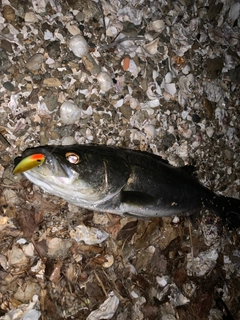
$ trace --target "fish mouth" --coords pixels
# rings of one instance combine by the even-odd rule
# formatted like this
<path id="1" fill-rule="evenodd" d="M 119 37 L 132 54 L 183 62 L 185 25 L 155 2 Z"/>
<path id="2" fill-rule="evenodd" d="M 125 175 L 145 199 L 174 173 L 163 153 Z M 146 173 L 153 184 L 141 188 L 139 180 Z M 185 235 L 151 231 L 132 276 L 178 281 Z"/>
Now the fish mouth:
<path id="1" fill-rule="evenodd" d="M 48 149 L 40 146 L 39 148 L 29 149 L 23 152 L 22 157 L 19 157 L 14 160 L 14 165 L 13 173 L 17 174 L 21 173 L 34 184 L 40 187 L 45 191 L 51 194 L 61 197 L 71 203 L 78 205 L 94 205 L 100 201 L 104 201 L 92 186 L 91 183 L 80 178 L 80 173 L 70 163 L 66 162 L 65 156 L 58 151 L 54 152 L 54 148 Z"/>
<path id="2" fill-rule="evenodd" d="M 54 155 L 48 151 L 42 148 L 39 152 L 28 150 L 24 153 L 22 157 L 19 157 L 14 160 L 14 166 L 13 173 L 16 174 L 22 173 L 30 174 L 34 173 L 44 177 L 51 176 L 56 178 L 61 182 L 67 182 L 67 180 L 71 180 L 68 182 L 70 183 L 76 178 L 76 174 L 66 164 L 62 163 L 61 159 Z"/>

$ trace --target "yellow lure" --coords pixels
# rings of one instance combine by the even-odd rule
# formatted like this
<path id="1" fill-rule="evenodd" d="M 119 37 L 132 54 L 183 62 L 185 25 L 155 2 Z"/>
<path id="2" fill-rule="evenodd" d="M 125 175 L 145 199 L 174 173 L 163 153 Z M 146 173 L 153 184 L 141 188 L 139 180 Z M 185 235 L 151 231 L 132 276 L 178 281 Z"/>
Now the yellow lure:
<path id="1" fill-rule="evenodd" d="M 21 160 L 16 166 L 13 171 L 14 175 L 15 174 L 21 173 L 36 167 L 41 165 L 44 162 L 45 158 L 44 154 L 35 154 L 30 156 L 29 156 Z"/>

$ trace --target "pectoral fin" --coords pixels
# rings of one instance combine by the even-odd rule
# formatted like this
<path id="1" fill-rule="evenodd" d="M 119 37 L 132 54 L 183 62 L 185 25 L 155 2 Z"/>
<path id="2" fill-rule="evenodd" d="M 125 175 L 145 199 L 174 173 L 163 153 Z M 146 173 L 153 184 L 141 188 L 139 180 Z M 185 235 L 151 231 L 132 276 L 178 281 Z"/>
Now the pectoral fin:
<path id="1" fill-rule="evenodd" d="M 148 194 L 142 192 L 134 191 L 121 191 L 121 193 L 120 198 L 122 203 L 133 206 L 139 206 L 154 205 L 156 202 L 156 198 Z"/>

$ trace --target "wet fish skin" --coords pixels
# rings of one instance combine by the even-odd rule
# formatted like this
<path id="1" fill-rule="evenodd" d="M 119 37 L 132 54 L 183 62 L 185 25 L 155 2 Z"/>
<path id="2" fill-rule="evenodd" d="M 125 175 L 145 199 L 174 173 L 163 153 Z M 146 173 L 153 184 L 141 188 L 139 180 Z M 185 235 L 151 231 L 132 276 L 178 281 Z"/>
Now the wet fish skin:
<path id="1" fill-rule="evenodd" d="M 71 203 L 88 209 L 122 215 L 128 214 L 138 217 L 158 217 L 182 214 L 191 214 L 203 208 L 212 210 L 221 216 L 225 222 L 229 220 L 231 224 L 240 224 L 240 200 L 217 195 L 205 187 L 196 179 L 189 174 L 185 167 L 179 168 L 169 165 L 158 156 L 146 152 L 96 145 L 73 145 L 69 146 L 45 146 L 28 149 L 24 151 L 21 158 L 15 159 L 15 165 L 27 157 L 39 153 L 45 155 L 45 162 L 40 166 L 24 172 L 25 177 L 51 194 L 59 196 Z M 68 161 L 66 155 L 70 153 L 78 156 L 79 162 L 75 164 Z"/>

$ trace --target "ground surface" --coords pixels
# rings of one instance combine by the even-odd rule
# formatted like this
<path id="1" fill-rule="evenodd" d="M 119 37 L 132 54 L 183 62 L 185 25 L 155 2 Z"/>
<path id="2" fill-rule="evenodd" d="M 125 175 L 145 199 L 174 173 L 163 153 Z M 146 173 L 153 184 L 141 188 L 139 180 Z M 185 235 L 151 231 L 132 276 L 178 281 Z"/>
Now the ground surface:
<path id="1" fill-rule="evenodd" d="M 13 159 L 28 147 L 49 144 L 94 143 L 147 151 L 160 155 L 174 166 L 195 165 L 198 176 L 204 185 L 219 193 L 236 198 L 240 196 L 239 128 L 240 70 L 240 20 L 239 15 L 240 5 L 239 1 L 150 1 L 144 0 L 114 1 L 55 1 L 37 0 L 27 1 L 3 0 L 0 19 L 0 102 L 1 157 L 0 162 L 1 183 L 0 208 L 1 247 L 0 256 L 0 307 L 1 319 L 122 319 L 223 319 L 221 308 L 224 300 L 234 319 L 240 319 L 239 294 L 240 290 L 239 271 L 240 257 L 238 232 L 226 230 L 214 216 L 199 214 L 191 224 L 187 217 L 174 224 L 170 218 L 156 219 L 145 221 L 84 211 L 43 192 L 21 177 L 12 175 Z M 108 238 L 100 244 L 90 244 L 79 240 L 75 227 L 83 225 L 107 232 Z M 70 48 L 70 39 L 77 34 L 83 35 L 89 47 L 89 53 L 82 58 L 76 56 Z M 106 300 L 105 313 L 91 314 Z M 61 106 L 66 101 L 71 101 L 74 105 Z M 104 72 L 102 81 L 98 74 Z"/>

